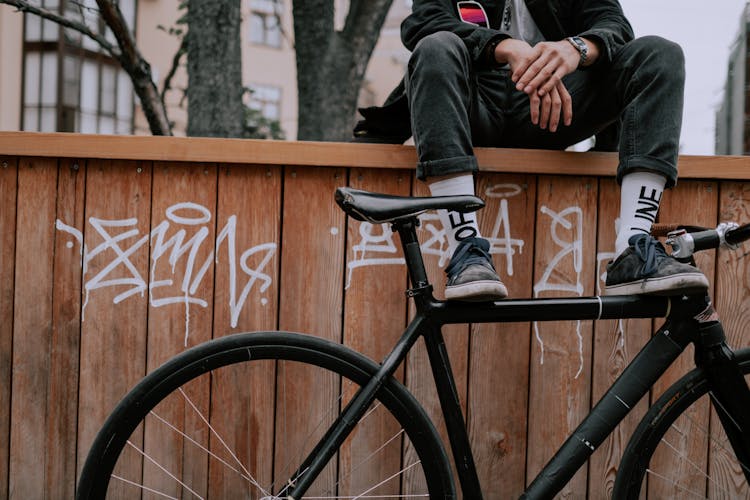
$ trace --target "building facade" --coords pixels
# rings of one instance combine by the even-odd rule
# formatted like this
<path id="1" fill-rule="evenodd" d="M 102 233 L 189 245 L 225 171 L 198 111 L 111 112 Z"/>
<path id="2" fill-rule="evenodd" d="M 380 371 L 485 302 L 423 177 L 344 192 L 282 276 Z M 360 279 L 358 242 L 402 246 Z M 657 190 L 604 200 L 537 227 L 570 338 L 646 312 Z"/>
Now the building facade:
<path id="1" fill-rule="evenodd" d="M 732 47 L 729 58 L 726 81 L 721 104 L 716 114 L 716 122 L 715 153 L 722 155 L 750 155 L 750 112 L 748 94 L 750 90 L 750 75 L 748 71 L 748 59 L 750 55 L 748 43 L 748 35 L 750 31 L 750 5 L 746 5 L 741 18 L 738 36 Z"/>
<path id="2" fill-rule="evenodd" d="M 0 79 L 0 130 L 54 131 L 111 134 L 148 134 L 149 128 L 134 96 L 128 75 L 89 38 L 33 15 L 25 15 L 6 5 L 0 5 L 0 59 L 3 75 Z M 243 84 L 253 91 L 246 95 L 247 105 L 258 110 L 267 118 L 279 122 L 286 138 L 296 138 L 297 116 L 296 66 L 293 44 L 293 26 L 291 0 L 242 0 L 242 8 Z M 179 17 L 178 0 L 119 0 L 119 5 L 130 26 L 134 27 L 138 48 L 151 66 L 158 89 L 162 89 L 180 44 L 180 38 L 169 31 Z M 370 62 L 361 94 L 361 105 L 381 103 L 402 76 L 409 54 L 400 42 L 399 24 L 410 11 L 410 0 L 395 0 Z M 164 97 L 176 135 L 184 135 L 187 120 L 184 89 L 187 81 L 184 57 Z M 36 5 L 79 21 L 96 22 L 96 0 L 34 0 Z M 348 6 L 348 0 L 335 0 L 337 22 L 342 25 Z"/>

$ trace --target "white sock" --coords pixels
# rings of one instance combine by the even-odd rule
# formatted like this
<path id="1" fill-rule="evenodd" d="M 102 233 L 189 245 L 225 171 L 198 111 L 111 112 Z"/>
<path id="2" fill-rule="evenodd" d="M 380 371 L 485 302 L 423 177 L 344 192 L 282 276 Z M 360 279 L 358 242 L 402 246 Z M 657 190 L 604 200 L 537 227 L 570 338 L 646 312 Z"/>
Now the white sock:
<path id="1" fill-rule="evenodd" d="M 661 199 L 666 183 L 666 178 L 659 174 L 647 171 L 637 171 L 623 176 L 621 187 L 621 193 L 620 216 L 615 247 L 617 257 L 629 247 L 628 241 L 630 237 L 636 234 L 648 234 L 656 217 Z"/>
<path id="2" fill-rule="evenodd" d="M 462 213 L 454 211 L 438 210 L 437 212 L 444 227 L 448 248 L 449 255 L 452 256 L 456 249 L 460 241 L 470 237 L 479 237 L 480 235 L 476 217 L 476 212 L 466 213 Z M 429 188 L 432 196 L 475 195 L 473 174 L 467 172 L 467 174 L 436 181 L 429 184 Z"/>

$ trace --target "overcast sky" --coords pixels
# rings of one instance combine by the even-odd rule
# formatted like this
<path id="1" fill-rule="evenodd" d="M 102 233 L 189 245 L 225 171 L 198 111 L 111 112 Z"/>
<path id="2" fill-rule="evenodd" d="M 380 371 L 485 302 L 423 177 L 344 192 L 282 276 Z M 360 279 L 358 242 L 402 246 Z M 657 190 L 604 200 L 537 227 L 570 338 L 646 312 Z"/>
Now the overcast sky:
<path id="1" fill-rule="evenodd" d="M 686 81 L 685 110 L 681 142 L 683 154 L 714 154 L 714 133 L 715 111 L 720 103 L 725 82 L 730 51 L 739 33 L 741 17 L 746 0 L 620 0 L 624 10 L 634 29 L 636 36 L 659 34 L 682 45 L 686 58 Z"/>

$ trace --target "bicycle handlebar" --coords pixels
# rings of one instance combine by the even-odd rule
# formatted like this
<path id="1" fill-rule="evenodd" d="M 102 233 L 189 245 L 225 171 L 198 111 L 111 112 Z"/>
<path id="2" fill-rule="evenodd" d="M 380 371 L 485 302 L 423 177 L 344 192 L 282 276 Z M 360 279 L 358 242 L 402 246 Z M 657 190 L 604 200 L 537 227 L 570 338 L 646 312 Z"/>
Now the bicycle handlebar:
<path id="1" fill-rule="evenodd" d="M 689 231 L 684 228 L 673 230 L 668 233 L 666 242 L 672 247 L 671 255 L 676 258 L 688 258 L 698 251 L 723 247 L 731 249 L 735 249 L 744 241 L 750 239 L 750 224 L 739 226 L 736 222 L 720 223 L 715 229 L 706 229 L 695 231 Z"/>
<path id="2" fill-rule="evenodd" d="M 750 239 L 750 224 L 746 224 L 741 226 L 736 226 L 736 228 L 729 231 L 725 234 L 725 239 L 728 244 L 736 246 L 745 241 Z"/>

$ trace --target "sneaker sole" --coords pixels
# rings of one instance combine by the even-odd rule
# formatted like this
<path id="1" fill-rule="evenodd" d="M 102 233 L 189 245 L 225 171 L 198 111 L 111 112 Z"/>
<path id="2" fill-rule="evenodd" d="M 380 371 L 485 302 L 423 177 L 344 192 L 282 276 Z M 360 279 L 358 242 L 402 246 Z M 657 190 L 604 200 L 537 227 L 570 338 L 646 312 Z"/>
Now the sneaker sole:
<path id="1" fill-rule="evenodd" d="M 662 277 L 660 278 L 651 278 L 615 285 L 605 286 L 604 295 L 630 295 L 649 294 L 672 295 L 684 293 L 694 293 L 703 291 L 707 289 L 709 285 L 707 278 L 701 273 L 681 273 L 681 274 Z"/>
<path id="2" fill-rule="evenodd" d="M 478 302 L 481 301 L 490 301 L 502 299 L 507 297 L 508 293 L 507 289 L 503 283 L 495 280 L 488 280 L 486 281 L 473 281 L 465 284 L 449 286 L 445 288 L 445 298 L 448 300 L 458 300 Z"/>

